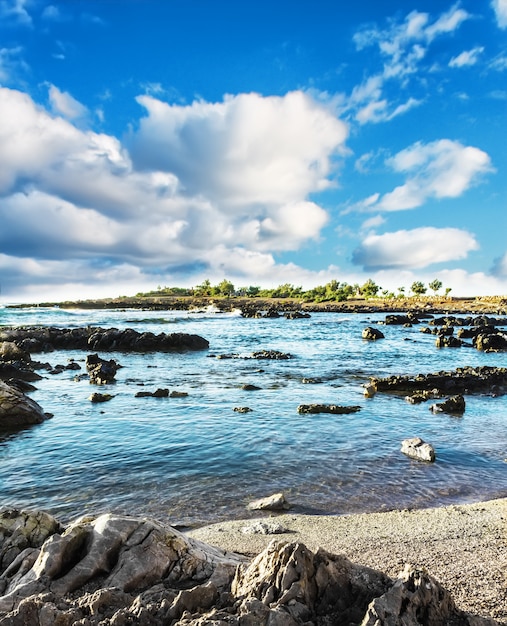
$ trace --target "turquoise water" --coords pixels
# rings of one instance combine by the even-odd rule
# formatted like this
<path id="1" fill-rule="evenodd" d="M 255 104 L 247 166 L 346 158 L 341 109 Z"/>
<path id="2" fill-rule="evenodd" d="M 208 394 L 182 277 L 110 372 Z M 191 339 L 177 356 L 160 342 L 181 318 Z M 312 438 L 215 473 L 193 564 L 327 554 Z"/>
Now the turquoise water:
<path id="1" fill-rule="evenodd" d="M 0 434 L 0 489 L 2 506 L 42 508 L 63 519 L 107 510 L 152 516 L 176 524 L 195 524 L 249 516 L 246 506 L 251 500 L 283 490 L 297 513 L 344 513 L 467 502 L 507 495 L 507 397 L 468 396 L 464 417 L 430 413 L 428 404 L 412 405 L 397 397 L 381 394 L 366 400 L 361 386 L 372 376 L 425 373 L 471 365 L 506 366 L 507 354 L 483 354 L 471 348 L 437 350 L 433 336 L 420 333 L 420 327 L 382 326 L 386 339 L 370 343 L 361 339 L 361 329 L 383 319 L 382 315 L 313 314 L 310 319 L 243 319 L 237 314 L 129 311 L 66 311 L 55 308 L 5 309 L 0 310 L 0 325 L 44 324 L 65 327 L 88 325 L 135 329 L 139 331 L 197 333 L 210 341 L 209 351 L 180 354 L 148 354 L 101 353 L 125 366 L 117 372 L 117 383 L 96 389 L 86 379 L 76 383 L 74 370 L 52 375 L 40 370 L 44 377 L 30 396 L 55 417 L 49 421 L 14 434 Z M 410 460 L 399 452 L 402 439 L 418 435 L 436 447 L 437 463 L 427 465 Z M 345 415 L 299 415 L 297 405 L 312 402 L 361 405 L 360 413 Z M 75 359 L 84 370 L 85 351 L 34 354 L 32 358 L 55 365 Z M 185 398 L 134 398 L 138 390 L 154 391 L 161 387 L 188 393 Z M 257 360 L 246 357 L 261 349 L 287 351 L 295 357 L 289 360 Z M 94 390 L 114 394 L 112 401 L 95 405 L 87 399 Z M 261 387 L 256 391 L 244 391 L 241 386 L 247 383 Z M 247 405 L 253 411 L 241 414 L 232 409 Z M 220 359 L 216 356 L 233 353 L 240 358 Z M 309 378 L 320 380 L 318 384 L 304 383 Z"/>

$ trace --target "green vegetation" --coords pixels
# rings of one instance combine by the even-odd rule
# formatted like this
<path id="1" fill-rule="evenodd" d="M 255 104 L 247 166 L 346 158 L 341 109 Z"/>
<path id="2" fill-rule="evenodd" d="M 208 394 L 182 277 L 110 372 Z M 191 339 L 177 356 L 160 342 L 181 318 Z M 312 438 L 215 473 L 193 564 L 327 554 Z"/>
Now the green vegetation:
<path id="1" fill-rule="evenodd" d="M 144 293 L 138 293 L 135 297 L 201 297 L 228 298 L 233 297 L 289 299 L 294 299 L 304 302 L 339 302 L 355 298 L 379 298 L 391 300 L 397 299 L 402 300 L 406 298 L 405 287 L 398 287 L 398 293 L 383 289 L 370 278 L 362 285 L 357 284 L 351 285 L 334 279 L 324 285 L 318 286 L 305 291 L 302 287 L 286 283 L 273 288 L 263 288 L 253 285 L 236 288 L 231 281 L 224 278 L 219 284 L 212 285 L 209 279 L 205 279 L 202 283 L 190 288 L 158 286 L 156 290 Z M 423 282 L 416 281 L 409 287 L 413 297 L 423 296 L 429 288 L 436 298 L 438 291 L 444 286 L 440 280 L 435 279 L 426 286 Z M 452 288 L 445 288 L 445 298 L 449 293 Z"/>

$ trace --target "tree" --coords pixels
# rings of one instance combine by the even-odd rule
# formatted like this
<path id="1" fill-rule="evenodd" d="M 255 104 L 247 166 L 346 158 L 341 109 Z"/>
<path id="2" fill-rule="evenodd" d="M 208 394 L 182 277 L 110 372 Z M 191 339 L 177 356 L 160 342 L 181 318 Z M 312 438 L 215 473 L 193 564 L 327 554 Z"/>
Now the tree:
<path id="1" fill-rule="evenodd" d="M 433 280 L 433 281 L 428 284 L 428 287 L 434 292 L 435 296 L 437 292 L 442 288 L 443 284 L 440 280 L 436 279 Z"/>
<path id="2" fill-rule="evenodd" d="M 414 295 L 423 295 L 426 293 L 427 289 L 423 282 L 419 281 L 412 282 L 411 289 Z"/>
<path id="3" fill-rule="evenodd" d="M 228 279 L 223 279 L 217 286 L 218 295 L 220 295 L 228 297 L 232 296 L 234 294 L 235 290 L 234 286 L 232 282 L 227 280 Z"/>
<path id="4" fill-rule="evenodd" d="M 368 279 L 360 288 L 360 291 L 363 296 L 367 298 L 370 297 L 375 297 L 380 289 L 380 288 L 372 279 Z"/>
<path id="5" fill-rule="evenodd" d="M 194 294 L 199 297 L 206 296 L 210 296 L 212 292 L 211 284 L 209 279 L 205 279 L 201 284 L 196 286 L 194 289 Z"/>

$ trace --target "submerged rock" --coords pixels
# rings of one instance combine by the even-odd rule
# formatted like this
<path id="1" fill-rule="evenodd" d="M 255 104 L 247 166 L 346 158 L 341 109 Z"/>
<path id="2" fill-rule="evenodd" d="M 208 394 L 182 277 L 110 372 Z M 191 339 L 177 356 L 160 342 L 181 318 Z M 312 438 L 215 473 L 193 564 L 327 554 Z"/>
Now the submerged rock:
<path id="1" fill-rule="evenodd" d="M 329 404 L 320 404 L 316 403 L 314 404 L 302 404 L 298 406 L 298 413 L 305 414 L 317 414 L 321 413 L 336 414 L 349 414 L 359 412 L 362 407 L 353 405 L 349 406 Z"/>

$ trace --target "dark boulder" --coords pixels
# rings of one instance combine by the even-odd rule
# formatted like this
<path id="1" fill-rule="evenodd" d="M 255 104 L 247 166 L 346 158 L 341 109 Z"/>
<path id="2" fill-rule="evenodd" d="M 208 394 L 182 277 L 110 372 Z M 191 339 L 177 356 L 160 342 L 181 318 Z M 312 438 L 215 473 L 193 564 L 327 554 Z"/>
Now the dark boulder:
<path id="1" fill-rule="evenodd" d="M 430 409 L 435 413 L 439 412 L 443 412 L 453 414 L 457 414 L 461 415 L 465 412 L 466 404 L 463 395 L 459 394 L 450 397 L 443 402 L 431 405 Z"/>
<path id="2" fill-rule="evenodd" d="M 384 334 L 378 329 L 376 328 L 371 327 L 367 327 L 363 329 L 362 334 L 362 338 L 366 340 L 374 341 L 376 340 L 385 338 Z"/>
<path id="3" fill-rule="evenodd" d="M 103 359 L 97 354 L 93 354 L 86 357 L 86 368 L 90 379 L 90 383 L 99 385 L 111 383 L 115 382 L 116 371 L 121 367 L 114 359 L 108 360 Z"/>

